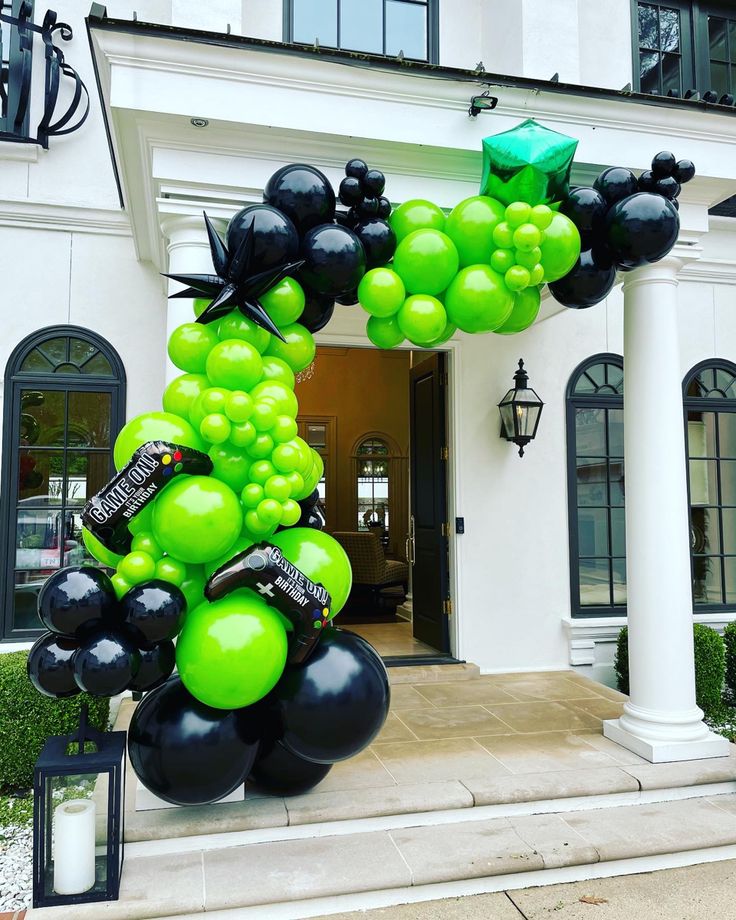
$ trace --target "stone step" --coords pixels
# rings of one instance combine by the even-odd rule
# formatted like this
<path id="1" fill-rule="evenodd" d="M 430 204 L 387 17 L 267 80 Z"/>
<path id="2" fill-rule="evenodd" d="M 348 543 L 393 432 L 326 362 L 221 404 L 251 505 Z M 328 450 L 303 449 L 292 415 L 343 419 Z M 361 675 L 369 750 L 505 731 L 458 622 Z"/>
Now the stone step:
<path id="1" fill-rule="evenodd" d="M 415 684 L 475 679 L 481 675 L 478 665 L 465 662 L 458 663 L 397 666 L 388 667 L 389 678 L 392 685 L 399 684 Z"/>

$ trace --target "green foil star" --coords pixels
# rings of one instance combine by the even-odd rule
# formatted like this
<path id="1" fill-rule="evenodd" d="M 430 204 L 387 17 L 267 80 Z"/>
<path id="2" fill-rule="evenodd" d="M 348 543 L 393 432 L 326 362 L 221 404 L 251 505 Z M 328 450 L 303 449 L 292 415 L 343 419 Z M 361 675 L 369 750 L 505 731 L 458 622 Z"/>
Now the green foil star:
<path id="1" fill-rule="evenodd" d="M 529 119 L 511 130 L 485 138 L 483 142 L 483 172 L 479 194 L 494 198 L 507 205 L 517 201 L 524 201 L 531 205 L 543 204 L 552 205 L 559 202 L 568 195 L 570 170 L 578 141 L 535 123 L 534 119 Z"/>

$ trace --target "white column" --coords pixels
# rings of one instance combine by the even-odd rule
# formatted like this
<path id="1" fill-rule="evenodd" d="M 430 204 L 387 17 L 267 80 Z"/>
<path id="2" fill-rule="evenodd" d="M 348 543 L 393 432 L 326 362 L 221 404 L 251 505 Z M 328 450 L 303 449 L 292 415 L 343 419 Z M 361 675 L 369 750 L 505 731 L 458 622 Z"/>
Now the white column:
<path id="1" fill-rule="evenodd" d="M 681 368 L 679 359 L 677 277 L 688 248 L 679 246 L 684 258 L 673 256 L 627 274 L 624 283 L 624 406 L 627 573 L 630 697 L 619 720 L 604 722 L 604 735 L 653 763 L 727 756 L 729 745 L 725 739 L 710 732 L 695 701 L 692 591 Z"/>

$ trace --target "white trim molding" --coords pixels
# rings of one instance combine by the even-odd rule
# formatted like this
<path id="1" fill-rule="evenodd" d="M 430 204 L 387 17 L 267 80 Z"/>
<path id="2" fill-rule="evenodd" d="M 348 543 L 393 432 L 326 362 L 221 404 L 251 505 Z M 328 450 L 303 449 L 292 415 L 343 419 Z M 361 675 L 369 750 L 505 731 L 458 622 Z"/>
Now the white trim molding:
<path id="1" fill-rule="evenodd" d="M 85 208 L 41 203 L 23 200 L 6 200 L 0 202 L 0 227 L 19 227 L 27 229 L 99 234 L 132 237 L 133 232 L 129 218 L 123 211 Z"/>

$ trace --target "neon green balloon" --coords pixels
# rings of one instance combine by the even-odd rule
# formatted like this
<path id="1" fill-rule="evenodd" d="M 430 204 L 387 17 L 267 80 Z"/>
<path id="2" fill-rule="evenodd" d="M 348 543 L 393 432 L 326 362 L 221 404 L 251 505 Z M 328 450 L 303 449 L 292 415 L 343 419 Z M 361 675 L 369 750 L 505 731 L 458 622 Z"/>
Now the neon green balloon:
<path id="1" fill-rule="evenodd" d="M 532 213 L 532 206 L 525 202 L 520 201 L 509 204 L 505 210 L 505 218 L 509 225 L 514 229 L 529 221 Z"/>
<path id="2" fill-rule="evenodd" d="M 231 425 L 230 438 L 230 444 L 239 448 L 246 448 L 253 444 L 259 435 L 250 420 L 242 423 L 234 423 Z"/>
<path id="3" fill-rule="evenodd" d="M 273 451 L 272 460 L 274 467 L 279 471 L 283 473 L 289 473 L 297 470 L 300 464 L 300 455 L 298 450 L 292 445 L 288 443 L 281 443 L 276 446 Z"/>
<path id="4" fill-rule="evenodd" d="M 349 560 L 342 546 L 329 534 L 310 528 L 291 528 L 274 535 L 270 542 L 281 549 L 286 559 L 316 583 L 321 583 L 332 597 L 331 618 L 341 610 L 347 600 L 352 584 L 352 572 Z"/>
<path id="5" fill-rule="evenodd" d="M 278 415 L 284 415 L 295 418 L 298 413 L 298 401 L 293 388 L 280 381 L 269 380 L 257 384 L 250 392 L 254 400 L 271 399 L 276 405 Z"/>
<path id="6" fill-rule="evenodd" d="M 253 542 L 249 535 L 241 533 L 226 553 L 214 560 L 205 563 L 203 567 L 205 578 L 209 578 L 212 574 L 232 560 L 236 556 L 249 548 Z"/>
<path id="7" fill-rule="evenodd" d="M 298 323 L 282 326 L 281 331 L 286 341 L 282 342 L 276 336 L 272 336 L 266 354 L 283 360 L 291 369 L 295 373 L 302 371 L 311 364 L 315 357 L 316 347 L 312 333 Z"/>
<path id="8" fill-rule="evenodd" d="M 279 328 L 296 322 L 303 312 L 305 304 L 305 293 L 297 281 L 290 277 L 286 277 L 278 284 L 273 287 L 258 299 L 272 320 Z"/>
<path id="9" fill-rule="evenodd" d="M 111 577 L 111 581 L 117 598 L 120 600 L 130 591 L 133 585 L 126 580 L 122 575 L 116 572 Z"/>
<path id="10" fill-rule="evenodd" d="M 230 390 L 218 387 L 208 387 L 192 402 L 189 412 L 189 420 L 193 427 L 198 431 L 203 420 L 206 416 L 212 413 L 225 413 L 227 404 L 231 394 Z"/>
<path id="11" fill-rule="evenodd" d="M 91 556 L 100 563 L 111 568 L 115 568 L 124 557 L 113 552 L 106 547 L 85 527 L 82 527 L 82 537 L 84 545 Z"/>
<path id="12" fill-rule="evenodd" d="M 211 475 L 223 482 L 235 492 L 240 492 L 248 481 L 248 476 L 251 460 L 242 448 L 238 448 L 223 444 L 212 446 L 209 452 L 213 465 L 213 471 Z"/>
<path id="13" fill-rule="evenodd" d="M 154 577 L 155 571 L 155 560 L 145 552 L 130 552 L 119 563 L 117 571 L 129 584 L 134 585 L 150 580 Z"/>
<path id="14" fill-rule="evenodd" d="M 161 559 L 156 563 L 155 574 L 155 578 L 162 580 L 180 587 L 182 586 L 187 578 L 187 566 L 183 563 L 168 556 Z"/>
<path id="15" fill-rule="evenodd" d="M 198 298 L 193 301 L 193 310 L 194 314 L 197 318 L 206 310 L 209 305 L 211 301 L 210 299 Z"/>
<path id="16" fill-rule="evenodd" d="M 505 322 L 513 307 L 513 297 L 506 285 L 502 276 L 486 265 L 476 265 L 462 269 L 448 289 L 445 299 L 445 305 L 449 321 L 465 332 L 476 333 L 493 331 Z"/>
<path id="17" fill-rule="evenodd" d="M 214 603 L 203 603 L 189 613 L 177 641 L 176 656 L 177 668 L 182 681 L 189 692 L 204 704 L 219 709 L 237 709 L 253 704 L 270 692 L 281 677 L 286 662 L 287 650 L 286 632 L 278 615 L 249 590 L 239 590 Z"/>
<path id="18" fill-rule="evenodd" d="M 398 245 L 394 257 L 394 269 L 400 276 L 408 293 L 435 295 L 445 290 L 457 273 L 459 265 L 459 256 L 455 245 L 447 235 L 437 230 L 417 230 L 408 236 Z"/>
<path id="19" fill-rule="evenodd" d="M 419 199 L 412 199 L 400 205 L 393 210 L 389 218 L 389 223 L 399 242 L 413 232 L 420 229 L 431 229 L 443 231 L 446 219 L 443 211 L 434 203 Z"/>
<path id="20" fill-rule="evenodd" d="M 256 509 L 247 511 L 245 517 L 244 530 L 254 535 L 257 541 L 262 540 L 271 535 L 276 529 L 278 525 L 267 522 L 261 519 Z"/>
<path id="21" fill-rule="evenodd" d="M 447 323 L 447 314 L 444 307 L 440 301 L 429 295 L 412 295 L 406 299 L 397 315 L 398 325 L 402 332 L 412 343 L 424 347 L 435 341 L 442 335 Z"/>
<path id="22" fill-rule="evenodd" d="M 240 339 L 248 342 L 255 347 L 259 353 L 263 353 L 268 345 L 271 336 L 269 332 L 261 327 L 245 316 L 238 310 L 234 310 L 220 321 L 218 328 L 218 336 L 221 341 L 232 339 Z"/>
<path id="23" fill-rule="evenodd" d="M 152 530 L 153 502 L 145 507 L 129 521 L 128 528 L 133 536 L 143 531 L 151 532 Z"/>
<path id="24" fill-rule="evenodd" d="M 292 499 L 288 499 L 282 503 L 282 515 L 281 524 L 285 527 L 291 527 L 298 523 L 301 517 L 302 510 L 296 500 Z"/>
<path id="25" fill-rule="evenodd" d="M 374 316 L 383 317 L 394 315 L 399 309 L 404 301 L 406 294 L 404 285 L 399 275 L 387 267 L 380 267 L 369 270 L 363 277 L 358 287 L 358 298 L 361 305 L 367 312 Z"/>
<path id="26" fill-rule="evenodd" d="M 252 414 L 253 410 L 253 400 L 249 393 L 242 391 L 236 390 L 229 396 L 225 406 L 225 413 L 231 422 L 242 423 L 248 420 Z"/>
<path id="27" fill-rule="evenodd" d="M 171 381 L 165 389 L 162 402 L 164 411 L 177 415 L 188 420 L 191 405 L 202 392 L 211 385 L 205 374 L 183 374 Z"/>
<path id="28" fill-rule="evenodd" d="M 183 582 L 179 586 L 186 599 L 188 612 L 192 610 L 204 601 L 204 589 L 206 578 L 202 565 L 186 565 L 186 576 Z"/>
<path id="29" fill-rule="evenodd" d="M 227 485 L 212 477 L 193 476 L 176 480 L 163 491 L 154 504 L 153 531 L 157 541 L 167 553 L 184 562 L 202 563 L 218 557 L 227 551 L 240 533 L 243 521 L 242 507 L 236 495 Z"/>
<path id="30" fill-rule="evenodd" d="M 232 389 L 249 390 L 260 380 L 263 367 L 261 356 L 255 347 L 248 342 L 237 339 L 231 339 L 220 342 L 212 349 L 207 359 L 206 365 L 207 375 L 214 385 Z"/>
<path id="31" fill-rule="evenodd" d="M 151 531 L 142 531 L 132 537 L 131 546 L 131 550 L 135 552 L 141 552 L 146 554 L 156 561 L 160 560 L 164 555 L 163 551 L 156 541 Z"/>
<path id="32" fill-rule="evenodd" d="M 504 249 L 511 249 L 513 246 L 514 233 L 513 229 L 508 222 L 504 220 L 497 224 L 493 231 L 493 243 L 497 248 Z"/>
<path id="33" fill-rule="evenodd" d="M 114 460 L 116 468 L 120 470 L 131 458 L 134 452 L 142 445 L 149 441 L 160 440 L 201 450 L 207 450 L 201 437 L 187 421 L 176 415 L 164 412 L 152 412 L 140 415 L 127 422 L 118 435 L 114 448 Z"/>
<path id="34" fill-rule="evenodd" d="M 460 268 L 480 263 L 488 263 L 494 248 L 493 231 L 497 224 L 504 220 L 504 207 L 500 202 L 486 196 L 475 196 L 460 202 L 452 211 L 446 221 L 445 232 L 454 243 L 458 251 Z"/>
<path id="35" fill-rule="evenodd" d="M 304 479 L 296 469 L 291 472 L 283 474 L 289 483 L 291 488 L 291 498 L 298 501 L 308 496 L 304 493 L 305 486 Z"/>
<path id="36" fill-rule="evenodd" d="M 168 347 L 168 354 L 173 364 L 180 369 L 189 373 L 204 373 L 208 355 L 219 340 L 215 331 L 211 326 L 197 323 L 187 323 L 181 325 L 174 330 L 169 340 Z"/>
<path id="37" fill-rule="evenodd" d="M 281 522 L 282 514 L 282 507 L 280 502 L 271 498 L 266 498 L 259 503 L 256 509 L 256 513 L 261 521 L 270 526 L 277 525 Z"/>
<path id="38" fill-rule="evenodd" d="M 277 472 L 274 466 L 269 460 L 262 459 L 252 463 L 249 469 L 249 477 L 251 481 L 260 485 L 264 486 L 267 480 Z"/>
<path id="39" fill-rule="evenodd" d="M 516 263 L 514 253 L 512 249 L 499 248 L 492 253 L 490 261 L 491 266 L 497 273 L 504 274 Z"/>
<path id="40" fill-rule="evenodd" d="M 425 347 L 432 347 L 441 345 L 447 342 L 457 331 L 457 326 L 448 321 L 443 331 L 440 336 Z"/>
<path id="41" fill-rule="evenodd" d="M 298 426 L 294 418 L 285 415 L 277 416 L 275 424 L 270 433 L 274 441 L 279 444 L 292 440 L 298 434 Z"/>
<path id="42" fill-rule="evenodd" d="M 265 433 L 257 433 L 255 438 L 246 448 L 249 455 L 253 460 L 268 458 L 272 454 L 274 447 L 274 442 L 270 435 Z"/>
<path id="43" fill-rule="evenodd" d="M 231 423 L 225 415 L 218 413 L 211 413 L 204 418 L 200 425 L 200 433 L 205 440 L 212 444 L 221 444 L 225 442 L 229 439 L 231 432 Z"/>
<path id="44" fill-rule="evenodd" d="M 515 229 L 513 236 L 514 247 L 522 252 L 530 252 L 541 245 L 543 237 L 542 231 L 532 223 L 525 223 Z"/>
<path id="45" fill-rule="evenodd" d="M 533 324 L 539 312 L 541 303 L 540 287 L 529 287 L 514 295 L 514 304 L 511 313 L 506 321 L 494 331 L 499 334 L 514 334 L 525 330 Z"/>
<path id="46" fill-rule="evenodd" d="M 552 221 L 555 213 L 549 206 L 542 204 L 534 206 L 531 211 L 530 219 L 533 224 L 543 231 L 547 229 Z"/>
<path id="47" fill-rule="evenodd" d="M 293 389 L 295 385 L 295 377 L 294 373 L 288 364 L 282 359 L 269 355 L 263 355 L 263 379 L 278 381 Z"/>
<path id="48" fill-rule="evenodd" d="M 579 231 L 573 222 L 566 215 L 555 213 L 551 222 L 544 233 L 544 238 L 541 246 L 542 254 L 541 263 L 544 269 L 544 281 L 551 282 L 560 279 L 572 269 L 580 255 L 581 243 Z"/>
<path id="49" fill-rule="evenodd" d="M 370 341 L 379 348 L 384 349 L 389 349 L 398 345 L 404 341 L 405 337 L 398 324 L 396 316 L 387 317 L 383 318 L 372 316 L 368 319 L 366 326 L 366 333 Z"/>
<path id="50" fill-rule="evenodd" d="M 281 503 L 283 503 L 291 497 L 291 487 L 287 479 L 283 475 L 273 474 L 265 483 L 264 488 L 265 494 L 267 498 L 274 499 Z"/>
<path id="51" fill-rule="evenodd" d="M 263 486 L 254 482 L 250 482 L 242 488 L 241 499 L 245 508 L 249 510 L 254 510 L 265 497 L 265 491 Z"/>
<path id="52" fill-rule="evenodd" d="M 277 408 L 275 402 L 269 398 L 259 399 L 254 405 L 254 410 L 251 420 L 255 428 L 259 432 L 268 432 L 274 426 L 277 416 Z"/>
<path id="53" fill-rule="evenodd" d="M 531 281 L 530 271 L 521 265 L 513 265 L 506 273 L 504 277 L 505 282 L 510 291 L 515 292 L 522 291 L 530 285 Z"/>

